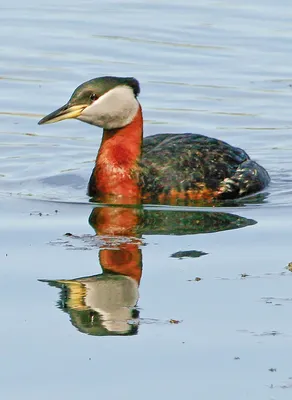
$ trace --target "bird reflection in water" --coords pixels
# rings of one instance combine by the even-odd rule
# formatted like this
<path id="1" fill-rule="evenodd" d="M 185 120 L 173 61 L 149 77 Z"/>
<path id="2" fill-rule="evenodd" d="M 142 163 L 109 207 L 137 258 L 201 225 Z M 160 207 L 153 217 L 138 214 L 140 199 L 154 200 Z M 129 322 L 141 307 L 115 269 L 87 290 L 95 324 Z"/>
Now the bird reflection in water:
<path id="1" fill-rule="evenodd" d="M 57 306 L 69 314 L 72 324 L 81 332 L 93 335 L 133 335 L 137 333 L 139 321 L 139 311 L 136 306 L 139 296 L 138 289 L 142 272 L 142 256 L 140 246 L 142 242 L 135 230 L 138 225 L 139 208 L 134 207 L 97 207 L 93 209 L 89 218 L 89 222 L 98 236 L 102 238 L 102 245 L 99 251 L 99 260 L 102 270 L 101 274 L 69 280 L 54 280 L 46 281 L 51 285 L 61 289 L 60 299 Z"/>
<path id="2" fill-rule="evenodd" d="M 102 238 L 102 244 L 99 251 L 99 260 L 102 270 L 101 274 L 69 280 L 42 280 L 50 285 L 61 289 L 58 307 L 70 315 L 71 322 L 80 332 L 95 336 L 118 335 L 133 335 L 137 334 L 140 321 L 139 311 L 137 305 L 139 295 L 138 291 L 142 273 L 142 253 L 141 248 L 143 234 L 150 235 L 184 235 L 208 233 L 240 228 L 255 224 L 256 221 L 232 214 L 220 212 L 185 211 L 176 211 L 164 209 L 157 210 L 149 209 L 138 206 L 111 206 L 99 206 L 93 209 L 89 218 L 89 223 L 94 229 L 97 237 Z M 193 250 L 190 254 L 205 254 L 205 253 Z"/>

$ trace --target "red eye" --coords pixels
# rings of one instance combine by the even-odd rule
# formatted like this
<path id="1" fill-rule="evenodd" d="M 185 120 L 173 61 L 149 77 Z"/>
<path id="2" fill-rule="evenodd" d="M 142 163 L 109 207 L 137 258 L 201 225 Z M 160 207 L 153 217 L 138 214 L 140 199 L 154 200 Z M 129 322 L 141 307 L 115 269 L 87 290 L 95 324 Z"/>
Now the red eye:
<path id="1" fill-rule="evenodd" d="M 97 100 L 98 98 L 98 96 L 94 93 L 93 92 L 90 96 L 90 100 L 93 101 Z"/>

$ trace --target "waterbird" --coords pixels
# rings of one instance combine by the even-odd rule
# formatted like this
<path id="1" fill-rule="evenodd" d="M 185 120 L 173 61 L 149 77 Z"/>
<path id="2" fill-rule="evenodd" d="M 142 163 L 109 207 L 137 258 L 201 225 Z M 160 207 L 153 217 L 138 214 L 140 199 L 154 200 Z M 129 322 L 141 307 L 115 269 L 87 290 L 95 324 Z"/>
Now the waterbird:
<path id="1" fill-rule="evenodd" d="M 139 81 L 132 77 L 103 76 L 86 81 L 77 87 L 66 104 L 40 120 L 38 124 L 52 123 L 72 118 L 103 128 L 102 140 L 88 185 L 88 195 L 97 199 L 102 199 L 110 197 L 120 198 L 152 200 L 161 202 L 182 200 L 199 201 L 211 201 L 240 198 L 260 191 L 266 187 L 270 180 L 268 172 L 256 162 L 250 159 L 246 152 L 221 140 L 194 133 L 175 134 L 171 133 L 157 134 L 143 138 L 143 119 L 142 108 L 138 100 L 140 89 Z"/>

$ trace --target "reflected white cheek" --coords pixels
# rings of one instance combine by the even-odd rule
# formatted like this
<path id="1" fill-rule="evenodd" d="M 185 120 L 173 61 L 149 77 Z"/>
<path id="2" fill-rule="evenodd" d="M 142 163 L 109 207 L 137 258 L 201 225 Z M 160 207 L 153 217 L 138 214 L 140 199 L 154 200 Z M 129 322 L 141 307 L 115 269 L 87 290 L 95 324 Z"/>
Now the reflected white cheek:
<path id="1" fill-rule="evenodd" d="M 79 120 L 107 129 L 116 129 L 128 125 L 133 120 L 137 113 L 139 108 L 139 104 L 131 88 L 127 86 L 119 86 L 106 93 L 89 106 L 85 108 L 78 118 Z"/>

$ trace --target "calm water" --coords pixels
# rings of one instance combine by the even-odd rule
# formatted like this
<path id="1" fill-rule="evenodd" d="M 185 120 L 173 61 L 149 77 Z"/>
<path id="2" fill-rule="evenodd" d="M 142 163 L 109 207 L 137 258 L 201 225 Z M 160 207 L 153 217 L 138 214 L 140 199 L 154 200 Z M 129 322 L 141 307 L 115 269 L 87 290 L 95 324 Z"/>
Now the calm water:
<path id="1" fill-rule="evenodd" d="M 16 0 L 0 6 L 0 213 L 2 305 L 0 380 L 1 397 L 7 399 L 78 399 L 98 395 L 113 399 L 183 398 L 188 399 L 291 399 L 292 371 L 289 352 L 292 338 L 291 315 L 291 273 L 286 267 L 291 260 L 292 196 L 291 74 L 292 4 L 289 0 L 219 1 L 112 1 L 102 2 L 69 0 L 24 2 Z M 65 103 L 76 86 L 90 78 L 109 74 L 138 77 L 142 88 L 140 99 L 144 110 L 146 135 L 159 132 L 197 132 L 216 137 L 241 147 L 269 170 L 272 180 L 265 202 L 244 203 L 239 206 L 208 209 L 153 206 L 125 209 L 90 204 L 85 194 L 86 186 L 101 138 L 100 129 L 74 121 L 39 127 L 37 120 Z"/>

